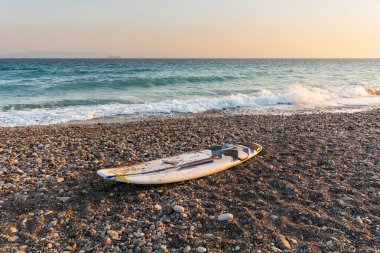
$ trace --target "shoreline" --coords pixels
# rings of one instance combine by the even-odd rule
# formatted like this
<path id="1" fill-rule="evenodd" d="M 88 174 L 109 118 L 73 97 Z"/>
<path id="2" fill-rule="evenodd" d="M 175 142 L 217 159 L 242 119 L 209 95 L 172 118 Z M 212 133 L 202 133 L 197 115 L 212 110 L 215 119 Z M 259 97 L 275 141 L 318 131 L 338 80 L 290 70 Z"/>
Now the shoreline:
<path id="1" fill-rule="evenodd" d="M 19 128 L 28 127 L 59 126 L 82 125 L 102 124 L 123 123 L 143 121 L 149 121 L 171 119 L 181 119 L 201 117 L 225 117 L 242 116 L 265 115 L 277 115 L 284 116 L 310 114 L 339 113 L 353 113 L 380 109 L 379 104 L 362 105 L 358 105 L 349 105 L 335 106 L 317 105 L 295 106 L 284 108 L 265 108 L 261 109 L 243 108 L 238 108 L 219 110 L 213 110 L 204 112 L 192 113 L 158 113 L 131 115 L 123 115 L 103 117 L 83 120 L 76 120 L 65 122 L 46 124 L 37 124 L 17 126 L 0 126 L 0 128 Z"/>
<path id="2" fill-rule="evenodd" d="M 105 251 L 126 252 L 182 252 L 189 247 L 193 253 L 200 246 L 211 252 L 239 252 L 280 251 L 289 246 L 293 252 L 360 251 L 373 252 L 380 247 L 380 215 L 378 208 L 380 201 L 379 165 L 380 139 L 380 108 L 366 111 L 347 113 L 309 113 L 285 115 L 243 114 L 200 114 L 181 117 L 159 117 L 146 120 L 100 122 L 0 128 L 0 207 L 1 211 L 0 246 L 6 252 L 24 249 L 28 252 L 101 252 Z M 150 160 L 204 148 L 222 142 L 258 142 L 265 148 L 258 157 L 232 169 L 197 180 L 161 186 L 137 186 L 106 181 L 96 176 L 96 169 Z M 233 214 L 234 220 L 223 222 L 216 218 L 224 212 Z M 175 204 L 185 208 L 183 214 L 172 211 Z"/>
<path id="3" fill-rule="evenodd" d="M 123 123 L 139 121 L 144 121 L 168 119 L 181 119 L 201 117 L 222 117 L 241 116 L 264 115 L 278 115 L 287 116 L 294 115 L 313 114 L 336 113 L 354 113 L 358 112 L 376 110 L 380 108 L 379 105 L 346 105 L 342 106 L 309 106 L 282 109 L 276 108 L 254 109 L 237 108 L 222 110 L 215 110 L 197 113 L 162 113 L 152 114 L 130 115 L 122 115 L 110 117 L 105 117 L 83 120 L 74 121 L 59 123 L 54 125 L 73 125 L 77 124 L 81 125 L 111 123 Z"/>

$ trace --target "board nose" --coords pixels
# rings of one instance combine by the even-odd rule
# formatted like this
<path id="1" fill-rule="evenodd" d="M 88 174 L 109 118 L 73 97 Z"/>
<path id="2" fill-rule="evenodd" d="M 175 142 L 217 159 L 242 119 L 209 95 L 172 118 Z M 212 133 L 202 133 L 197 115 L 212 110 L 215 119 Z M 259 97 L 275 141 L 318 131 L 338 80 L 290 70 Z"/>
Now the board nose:
<path id="1" fill-rule="evenodd" d="M 261 152 L 262 150 L 262 146 L 256 143 L 252 143 L 250 148 L 254 149 L 256 152 Z"/>
<path id="2" fill-rule="evenodd" d="M 255 150 L 257 152 L 263 151 L 262 150 L 262 146 L 256 143 L 238 143 L 238 144 L 243 146 L 248 147 Z"/>

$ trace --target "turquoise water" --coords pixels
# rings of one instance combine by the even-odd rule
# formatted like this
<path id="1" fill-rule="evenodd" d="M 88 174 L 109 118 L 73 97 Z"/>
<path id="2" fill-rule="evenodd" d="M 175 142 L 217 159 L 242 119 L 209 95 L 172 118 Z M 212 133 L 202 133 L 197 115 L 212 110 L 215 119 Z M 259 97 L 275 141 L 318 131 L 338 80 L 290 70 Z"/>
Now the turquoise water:
<path id="1" fill-rule="evenodd" d="M 326 103 L 333 105 L 352 104 L 360 98 L 360 103 L 368 103 L 379 102 L 380 88 L 380 60 L 200 60 L 148 59 L 144 60 L 118 59 L 0 59 L 0 126 L 16 126 L 36 124 L 48 124 L 110 116 L 159 113 L 192 113 L 233 108 L 243 108 L 253 110 L 260 110 L 268 108 L 281 108 L 298 107 L 306 105 L 320 105 Z"/>

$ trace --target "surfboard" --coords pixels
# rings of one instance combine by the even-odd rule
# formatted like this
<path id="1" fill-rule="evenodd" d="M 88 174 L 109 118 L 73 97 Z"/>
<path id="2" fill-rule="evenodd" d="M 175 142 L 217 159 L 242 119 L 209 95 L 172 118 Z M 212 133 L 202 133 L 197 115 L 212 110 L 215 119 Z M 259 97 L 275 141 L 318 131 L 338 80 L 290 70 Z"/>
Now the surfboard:
<path id="1" fill-rule="evenodd" d="M 256 156 L 263 148 L 258 144 L 228 144 L 226 145 L 215 146 L 208 149 L 199 151 L 151 161 L 143 163 L 125 166 L 98 170 L 97 174 L 106 179 L 125 183 L 136 184 L 164 184 L 185 181 L 199 178 L 223 171 L 230 168 L 238 165 Z"/>

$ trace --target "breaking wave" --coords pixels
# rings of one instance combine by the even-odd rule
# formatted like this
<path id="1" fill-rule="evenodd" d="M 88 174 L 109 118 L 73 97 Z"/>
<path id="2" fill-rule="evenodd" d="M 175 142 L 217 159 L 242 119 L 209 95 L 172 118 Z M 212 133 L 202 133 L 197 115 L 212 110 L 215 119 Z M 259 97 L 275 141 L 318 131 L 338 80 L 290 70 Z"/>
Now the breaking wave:
<path id="1" fill-rule="evenodd" d="M 371 86 L 373 87 L 360 86 L 329 89 L 317 87 L 308 87 L 296 85 L 289 87 L 288 91 L 275 93 L 277 92 L 266 90 L 253 94 L 234 94 L 226 96 L 216 97 L 202 97 L 185 100 L 166 100 L 154 103 L 136 104 L 125 104 L 116 102 L 107 104 L 83 104 L 61 107 L 47 108 L 31 107 L 31 109 L 18 110 L 13 107 L 4 108 L 0 113 L 0 121 L 1 126 L 19 126 L 41 124 L 52 124 L 65 122 L 123 115 L 149 114 L 164 113 L 198 113 L 213 110 L 220 110 L 237 108 L 256 109 L 271 108 L 286 105 L 290 106 L 319 105 L 325 102 L 330 102 L 339 101 L 340 105 L 345 104 L 349 104 L 357 98 L 370 97 L 375 97 L 380 105 L 380 86 Z"/>

